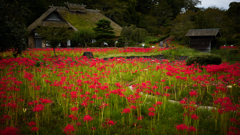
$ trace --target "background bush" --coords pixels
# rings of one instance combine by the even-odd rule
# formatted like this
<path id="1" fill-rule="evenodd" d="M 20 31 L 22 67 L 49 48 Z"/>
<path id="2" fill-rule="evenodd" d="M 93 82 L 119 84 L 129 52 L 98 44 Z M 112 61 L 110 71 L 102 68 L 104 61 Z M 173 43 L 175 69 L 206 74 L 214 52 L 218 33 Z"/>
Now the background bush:
<path id="1" fill-rule="evenodd" d="M 188 57 L 186 61 L 186 65 L 197 64 L 202 65 L 206 65 L 213 64 L 217 65 L 221 64 L 222 60 L 222 58 L 220 56 L 212 54 L 202 53 L 200 54 L 199 54 L 192 56 Z"/>
<path id="2" fill-rule="evenodd" d="M 152 44 L 159 43 L 161 41 L 162 41 L 167 38 L 169 37 L 169 35 L 165 35 L 163 36 L 162 36 L 157 39 L 150 41 L 148 42 Z"/>

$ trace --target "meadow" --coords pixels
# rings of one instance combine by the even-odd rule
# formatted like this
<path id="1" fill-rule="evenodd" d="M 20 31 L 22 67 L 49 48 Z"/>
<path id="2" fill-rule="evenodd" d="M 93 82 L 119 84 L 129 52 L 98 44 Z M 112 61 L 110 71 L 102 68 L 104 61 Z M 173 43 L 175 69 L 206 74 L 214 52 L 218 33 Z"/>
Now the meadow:
<path id="1" fill-rule="evenodd" d="M 235 135 L 240 134 L 240 111 L 239 107 L 240 87 L 240 62 L 230 64 L 226 61 L 219 65 L 196 66 L 194 65 L 186 66 L 185 61 L 181 61 L 162 59 L 162 60 L 146 58 L 141 58 L 127 59 L 119 56 L 147 56 L 163 54 L 170 49 L 154 47 L 156 48 L 129 48 L 125 49 L 121 48 L 94 48 L 56 49 L 57 57 L 53 56 L 52 49 L 29 49 L 20 56 L 16 58 L 11 57 L 11 52 L 1 53 L 0 66 L 0 134 L 5 135 L 14 134 L 47 135 L 60 134 L 75 135 L 82 134 L 91 135 L 95 134 L 99 135 L 106 134 L 125 134 L 130 135 L 161 134 L 174 135 L 178 134 L 211 135 Z M 83 52 L 93 52 L 94 58 L 89 59 L 82 56 Z M 118 56 L 118 57 L 107 60 L 101 58 Z"/>

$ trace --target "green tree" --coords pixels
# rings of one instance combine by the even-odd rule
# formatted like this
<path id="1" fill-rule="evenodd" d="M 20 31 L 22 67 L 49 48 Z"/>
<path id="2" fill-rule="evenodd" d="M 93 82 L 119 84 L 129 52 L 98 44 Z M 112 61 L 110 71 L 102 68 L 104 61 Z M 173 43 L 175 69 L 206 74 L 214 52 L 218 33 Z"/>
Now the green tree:
<path id="1" fill-rule="evenodd" d="M 221 28 L 223 25 L 222 26 L 223 19 L 225 15 L 225 11 L 221 9 L 215 7 L 212 7 L 205 9 L 201 11 L 201 10 L 197 12 L 196 17 L 195 15 L 195 19 L 196 19 L 194 23 L 195 23 L 195 27 L 199 29 L 217 28 Z"/>
<path id="2" fill-rule="evenodd" d="M 131 40 L 135 42 L 135 46 L 136 45 L 139 43 L 143 42 L 147 34 L 146 30 L 141 28 L 138 28 L 134 29 L 131 35 Z"/>
<path id="3" fill-rule="evenodd" d="M 55 49 L 59 44 L 60 43 L 65 42 L 70 39 L 72 38 L 73 34 L 73 30 L 72 30 L 67 27 L 59 26 L 61 27 L 55 27 L 51 26 L 47 27 L 42 26 L 37 29 L 37 33 L 41 36 L 46 40 L 46 44 L 47 42 L 51 47 L 52 49 L 53 47 L 54 56 L 56 56 Z"/>
<path id="4" fill-rule="evenodd" d="M 74 44 L 78 45 L 80 42 L 80 44 L 84 44 L 86 48 L 87 46 L 87 44 L 92 43 L 92 39 L 96 38 L 95 37 L 95 33 L 92 29 L 86 28 L 81 28 L 79 29 L 77 30 L 79 31 L 74 32 L 74 35 L 72 39 L 71 40 Z"/>
<path id="5" fill-rule="evenodd" d="M 120 37 L 123 37 L 125 43 L 124 46 L 126 48 L 129 41 L 131 40 L 131 36 L 133 31 L 130 27 L 124 26 L 122 30 L 120 35 L 122 36 Z"/>
<path id="6" fill-rule="evenodd" d="M 194 27 L 193 19 L 194 19 L 196 13 L 195 13 L 191 11 L 187 11 L 186 13 L 180 14 L 179 14 L 173 22 L 172 27 L 171 35 L 172 35 L 178 40 L 182 40 L 186 43 L 188 40 L 187 36 L 186 38 L 185 36 L 189 30 L 189 29 L 193 29 Z"/>
<path id="7" fill-rule="evenodd" d="M 231 2 L 229 5 L 229 10 L 228 8 L 227 14 L 230 20 L 228 21 L 232 21 L 234 23 L 233 27 L 235 28 L 237 33 L 240 33 L 240 2 Z"/>
<path id="8" fill-rule="evenodd" d="M 1 7 L 0 5 L 0 40 L 1 44 L 0 49 L 1 52 L 5 51 L 9 49 L 13 49 L 13 56 L 15 57 L 27 48 L 26 37 L 26 30 L 25 21 L 24 17 L 27 16 L 27 11 L 26 7 L 22 6 L 15 0 L 1 0 L 0 3 Z"/>
<path id="9" fill-rule="evenodd" d="M 172 19 L 173 15 L 172 9 L 173 10 L 169 4 L 168 4 L 166 0 L 155 0 L 157 1 L 153 4 L 153 8 L 151 10 L 151 16 L 152 14 L 153 18 L 156 18 L 157 22 L 157 27 L 159 27 L 165 25 L 165 26 L 169 24 Z"/>
<path id="10" fill-rule="evenodd" d="M 95 24 L 98 25 L 94 28 L 92 29 L 95 31 L 96 37 L 97 42 L 101 43 L 102 48 L 103 47 L 103 43 L 106 42 L 110 42 L 108 41 L 115 37 L 114 33 L 113 29 L 114 30 L 110 25 L 111 22 L 110 21 L 105 19 L 102 19 L 100 20 Z"/>

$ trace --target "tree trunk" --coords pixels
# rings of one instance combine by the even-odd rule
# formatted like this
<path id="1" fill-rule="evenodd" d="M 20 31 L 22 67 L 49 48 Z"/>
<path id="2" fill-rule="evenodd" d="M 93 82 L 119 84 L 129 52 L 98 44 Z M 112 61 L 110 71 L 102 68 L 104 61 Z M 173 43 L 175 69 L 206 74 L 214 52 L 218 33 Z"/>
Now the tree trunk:
<path id="1" fill-rule="evenodd" d="M 56 58 L 55 48 L 53 48 L 54 55 Z"/>

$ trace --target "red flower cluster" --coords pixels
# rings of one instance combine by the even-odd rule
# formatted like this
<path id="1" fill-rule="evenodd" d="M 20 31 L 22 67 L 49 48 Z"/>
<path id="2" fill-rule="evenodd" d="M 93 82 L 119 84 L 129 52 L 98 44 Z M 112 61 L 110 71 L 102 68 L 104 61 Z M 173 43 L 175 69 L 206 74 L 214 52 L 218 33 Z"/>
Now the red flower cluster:
<path id="1" fill-rule="evenodd" d="M 192 126 L 188 127 L 188 126 L 184 124 L 179 124 L 181 125 L 177 125 L 176 128 L 178 131 L 185 131 L 183 130 L 195 132 L 196 130 L 196 128 Z"/>
<path id="2" fill-rule="evenodd" d="M 36 105 L 33 109 L 33 112 L 38 112 L 43 111 L 44 107 L 44 105 L 40 104 Z"/>
<path id="3" fill-rule="evenodd" d="M 73 135 L 73 133 L 75 130 L 73 125 L 69 124 L 64 128 L 64 133 L 68 135 Z"/>
<path id="4" fill-rule="evenodd" d="M 124 110 L 120 113 L 130 113 L 132 111 L 128 108 L 127 108 L 123 109 Z"/>
<path id="5" fill-rule="evenodd" d="M 93 118 L 89 115 L 85 115 L 83 119 L 84 121 L 88 122 L 93 120 Z"/>

